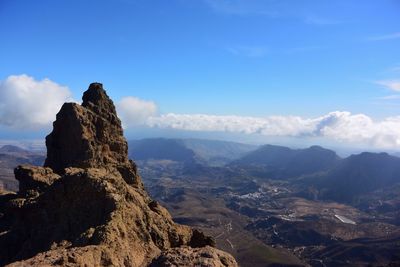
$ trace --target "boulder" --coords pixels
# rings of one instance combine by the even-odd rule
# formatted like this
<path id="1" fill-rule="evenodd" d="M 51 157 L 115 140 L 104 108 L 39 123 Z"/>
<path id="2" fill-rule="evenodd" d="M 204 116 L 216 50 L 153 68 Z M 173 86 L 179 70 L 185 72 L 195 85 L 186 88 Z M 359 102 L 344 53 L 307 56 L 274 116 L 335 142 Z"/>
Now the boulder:
<path id="1" fill-rule="evenodd" d="M 43 191 L 55 181 L 61 177 L 57 174 L 55 174 L 51 168 L 40 167 L 34 166 L 25 165 L 21 165 L 14 169 L 15 178 L 19 181 L 19 194 L 26 195 L 38 193 Z"/>
<path id="2" fill-rule="evenodd" d="M 160 256 L 154 260 L 150 267 L 174 267 L 178 266 L 182 267 L 203 266 L 223 267 L 232 266 L 238 266 L 235 260 L 231 255 L 227 253 L 209 246 L 198 248 L 185 247 L 168 249 L 168 250 L 162 252 Z"/>

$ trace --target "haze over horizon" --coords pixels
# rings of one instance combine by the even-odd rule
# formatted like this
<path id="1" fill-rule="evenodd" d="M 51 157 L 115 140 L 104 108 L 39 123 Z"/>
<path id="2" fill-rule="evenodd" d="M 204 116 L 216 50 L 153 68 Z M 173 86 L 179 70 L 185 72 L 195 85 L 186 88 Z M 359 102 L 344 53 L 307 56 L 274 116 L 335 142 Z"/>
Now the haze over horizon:
<path id="1" fill-rule="evenodd" d="M 0 139 L 43 139 L 62 104 L 67 101 L 80 101 L 79 97 L 92 81 L 102 82 L 109 95 L 114 99 L 128 139 L 160 136 L 171 137 L 222 139 L 253 143 L 276 143 L 302 147 L 313 144 L 350 149 L 359 148 L 373 150 L 400 150 L 400 55 L 398 51 L 400 39 L 400 3 L 394 0 L 376 1 L 296 1 L 226 0 L 160 1 L 122 0 L 116 2 L 104 1 L 7 1 L 0 2 L 0 32 L 4 38 L 0 52 L 3 67 L 0 71 Z"/>

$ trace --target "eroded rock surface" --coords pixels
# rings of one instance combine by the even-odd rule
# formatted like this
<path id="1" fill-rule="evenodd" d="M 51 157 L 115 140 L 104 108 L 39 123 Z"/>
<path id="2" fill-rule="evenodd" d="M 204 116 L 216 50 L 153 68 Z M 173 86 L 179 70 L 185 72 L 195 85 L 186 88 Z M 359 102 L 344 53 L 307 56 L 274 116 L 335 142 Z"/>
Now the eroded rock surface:
<path id="1" fill-rule="evenodd" d="M 179 266 L 183 267 L 202 266 L 212 266 L 219 267 L 236 266 L 236 262 L 233 257 L 229 254 L 225 252 L 221 251 L 209 246 L 198 248 L 185 247 L 179 248 L 172 248 L 162 252 L 160 256 L 154 260 L 150 267 L 154 266 L 155 267 L 172 267 Z"/>
<path id="2" fill-rule="evenodd" d="M 116 114 L 114 105 L 99 83 L 93 83 L 84 94 L 82 105 L 74 103 L 65 103 L 57 115 L 53 131 L 46 137 L 47 157 L 44 167 L 20 166 L 15 169 L 15 174 L 20 183 L 20 191 L 16 194 L 3 194 L 0 198 L 0 265 L 23 266 L 149 266 L 210 266 L 237 266 L 232 256 L 213 248 L 214 240 L 201 232 L 182 225 L 175 224 L 167 210 L 150 198 L 144 189 L 134 162 L 128 159 L 127 147 L 120 121 Z"/>
<path id="3" fill-rule="evenodd" d="M 14 169 L 15 178 L 19 181 L 19 194 L 27 196 L 32 194 L 33 196 L 42 192 L 56 180 L 60 178 L 59 174 L 55 174 L 51 168 L 40 167 L 25 165 L 21 165 Z"/>
<path id="4" fill-rule="evenodd" d="M 133 161 L 128 159 L 128 147 L 127 142 L 123 135 L 123 131 L 120 120 L 117 116 L 114 104 L 103 89 L 101 83 L 92 83 L 83 96 L 83 101 L 82 105 L 74 103 L 65 103 L 58 114 L 56 120 L 53 124 L 53 131 L 46 137 L 47 157 L 44 166 L 53 169 L 55 173 L 63 174 L 65 168 L 69 167 L 90 168 L 114 168 L 118 169 L 127 183 L 137 186 L 141 186 L 141 182 L 137 175 L 137 168 Z"/>

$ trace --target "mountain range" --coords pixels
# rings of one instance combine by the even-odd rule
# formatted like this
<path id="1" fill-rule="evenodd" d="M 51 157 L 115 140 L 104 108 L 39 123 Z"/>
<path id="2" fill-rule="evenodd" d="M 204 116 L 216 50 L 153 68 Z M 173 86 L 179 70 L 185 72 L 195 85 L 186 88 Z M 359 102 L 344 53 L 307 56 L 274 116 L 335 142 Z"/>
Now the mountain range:
<path id="1" fill-rule="evenodd" d="M 140 168 L 144 181 L 152 196 L 159 200 L 172 211 L 172 215 L 180 221 L 205 230 L 216 238 L 218 246 L 233 254 L 242 266 L 308 266 L 379 266 L 391 264 L 395 266 L 400 260 L 396 255 L 400 255 L 400 191 L 399 158 L 383 153 L 374 153 L 364 152 L 341 159 L 334 151 L 318 146 L 300 149 L 271 145 L 260 146 L 235 157 L 224 165 L 209 164 L 181 140 L 177 143 L 183 151 L 191 150 L 190 164 L 179 164 L 167 155 L 156 160 L 152 157 L 142 158 Z M 288 249 L 292 256 L 284 256 Z M 260 246 L 257 240 L 261 240 L 265 244 Z M 162 146 L 162 142 L 157 142 L 157 146 Z M 135 151 L 134 144 L 131 151 Z"/>
<path id="2" fill-rule="evenodd" d="M 323 171 L 330 169 L 336 166 L 340 160 L 339 156 L 334 151 L 323 148 L 319 146 L 313 146 L 303 149 L 292 149 L 287 147 L 271 145 L 265 145 L 230 163 L 230 166 L 243 168 L 256 172 L 260 175 L 270 179 L 288 179 Z"/>
<path id="3" fill-rule="evenodd" d="M 159 159 L 170 160 L 185 163 L 199 163 L 210 166 L 223 166 L 231 161 L 239 158 L 251 151 L 255 150 L 258 146 L 252 145 L 225 141 L 198 139 L 177 139 L 155 138 L 151 138 L 149 139 L 133 140 L 129 141 L 129 145 L 130 149 L 129 153 L 130 157 L 136 160 L 142 160 Z"/>
<path id="4" fill-rule="evenodd" d="M 357 196 L 379 189 L 387 187 L 400 182 L 400 158 L 384 153 L 377 153 L 365 152 L 344 158 L 340 158 L 334 151 L 317 146 L 301 149 L 292 149 L 287 147 L 272 145 L 254 146 L 231 142 L 216 141 L 193 139 L 167 139 L 160 138 L 130 141 L 130 154 L 134 159 L 143 161 L 154 160 L 169 160 L 189 164 L 197 164 L 201 166 L 224 166 L 228 168 L 244 172 L 248 175 L 258 179 L 295 180 L 299 184 L 310 186 L 317 190 L 320 198 L 344 202 L 356 201 Z"/>
<path id="5" fill-rule="evenodd" d="M 334 200 L 341 202 L 357 202 L 359 196 L 368 193 L 395 185 L 396 183 L 400 183 L 400 158 L 384 153 L 375 153 L 366 152 L 356 155 L 352 155 L 342 160 L 334 167 L 324 173 L 313 175 L 302 180 L 302 182 L 312 185 L 319 189 L 321 198 Z"/>
<path id="6" fill-rule="evenodd" d="M 143 178 L 144 184 L 152 196 L 169 209 L 176 221 L 201 229 L 215 238 L 218 247 L 233 254 L 242 266 L 302 266 L 306 263 L 316 267 L 321 261 L 327 266 L 354 266 L 345 262 L 357 262 L 357 266 L 375 262 L 390 263 L 400 261 L 395 256 L 400 250 L 397 244 L 400 236 L 400 170 L 400 158 L 386 153 L 365 152 L 341 158 L 334 151 L 318 146 L 300 149 L 271 145 L 258 146 L 213 140 L 153 138 L 129 141 L 129 157 L 134 159 Z M 2 163 L 6 168 L 1 170 L 0 177 L 4 181 L 10 180 L 14 184 L 13 191 L 18 184 L 13 175 L 12 169 L 16 164 L 27 163 L 41 165 L 45 157 L 13 146 L 0 147 L 3 158 Z M 10 177 L 4 180 L 5 169 Z"/>
<path id="7" fill-rule="evenodd" d="M 318 197 L 343 202 L 357 201 L 357 197 L 369 192 L 387 187 L 400 182 L 400 158 L 384 153 L 377 153 L 365 152 L 344 158 L 340 158 L 334 151 L 317 146 L 301 149 L 292 149 L 284 146 L 268 145 L 259 146 L 223 141 L 195 139 L 177 139 L 154 138 L 150 139 L 134 140 L 129 141 L 129 157 L 138 161 L 167 160 L 198 168 L 205 167 L 225 167 L 236 170 L 245 171 L 249 176 L 253 176 L 258 178 L 284 180 L 295 179 L 297 183 L 312 187 L 318 191 Z M 23 164 L 42 165 L 45 156 L 15 146 L 7 145 L 0 148 L 0 180 L 5 188 L 16 191 L 17 183 L 11 171 L 16 165 Z"/>

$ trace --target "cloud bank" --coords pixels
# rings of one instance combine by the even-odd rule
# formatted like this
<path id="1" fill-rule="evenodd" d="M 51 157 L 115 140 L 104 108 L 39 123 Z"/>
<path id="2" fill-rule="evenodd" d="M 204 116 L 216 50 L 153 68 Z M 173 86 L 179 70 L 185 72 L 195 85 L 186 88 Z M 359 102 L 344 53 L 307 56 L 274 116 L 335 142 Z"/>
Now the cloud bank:
<path id="1" fill-rule="evenodd" d="M 47 126 L 54 120 L 56 115 L 63 103 L 72 101 L 71 93 L 69 89 L 54 82 L 48 79 L 44 79 L 40 81 L 36 80 L 32 77 L 23 74 L 10 76 L 0 83 L 0 125 L 7 126 L 12 128 L 27 129 L 35 129 Z"/>
<path id="2" fill-rule="evenodd" d="M 127 96 L 116 102 L 117 111 L 125 128 L 133 130 L 137 127 L 143 127 L 191 131 L 236 133 L 249 135 L 253 134 L 274 137 L 311 138 L 320 138 L 336 142 L 341 142 L 347 145 L 362 145 L 377 148 L 400 149 L 400 116 L 389 117 L 377 121 L 364 114 L 354 114 L 344 111 L 335 111 L 318 117 L 308 118 L 297 116 L 274 116 L 260 117 L 238 116 L 226 116 L 199 114 L 178 114 L 172 113 L 157 115 L 157 106 L 154 102 L 144 100 L 131 96 Z M 0 83 L 0 126 L 14 128 L 23 130 L 40 129 L 50 126 L 63 103 L 73 101 L 70 90 L 48 79 L 38 80 L 26 75 L 9 76 L 9 77 Z M 397 94 L 389 98 L 397 98 Z"/>
<path id="3" fill-rule="evenodd" d="M 157 107 L 155 103 L 151 101 L 142 100 L 136 97 L 128 96 L 130 97 L 125 97 L 120 100 L 116 105 L 118 115 L 121 119 L 124 127 L 130 127 L 145 124 L 148 118 L 157 114 Z"/>
<path id="4" fill-rule="evenodd" d="M 292 137 L 320 137 L 327 138 L 334 141 L 343 142 L 354 144 L 363 144 L 379 148 L 400 148 L 400 116 L 394 117 L 390 117 L 380 121 L 375 121 L 366 115 L 362 114 L 352 114 L 348 112 L 335 111 L 319 117 L 313 118 L 304 118 L 296 116 L 243 117 L 241 116 L 221 116 L 198 114 L 175 114 L 171 113 L 162 115 L 157 117 L 150 117 L 147 121 L 148 127 L 168 128 L 173 129 L 193 131 L 228 132 L 248 134 L 259 134 L 267 136 Z"/>

